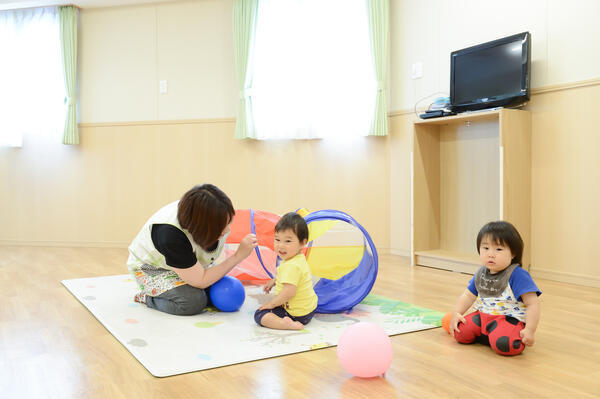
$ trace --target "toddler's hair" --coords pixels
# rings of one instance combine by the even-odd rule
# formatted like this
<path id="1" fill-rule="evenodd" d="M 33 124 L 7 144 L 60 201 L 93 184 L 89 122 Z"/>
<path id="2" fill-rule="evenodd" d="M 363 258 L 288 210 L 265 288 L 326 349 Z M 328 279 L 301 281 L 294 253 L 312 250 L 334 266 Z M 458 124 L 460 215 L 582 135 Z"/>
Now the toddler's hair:
<path id="1" fill-rule="evenodd" d="M 183 195 L 178 205 L 178 220 L 180 225 L 190 233 L 196 243 L 206 250 L 215 244 L 226 227 L 233 219 L 235 211 L 231 201 L 226 194 L 217 187 L 211 184 L 204 184 L 195 186 Z"/>
<path id="2" fill-rule="evenodd" d="M 306 222 L 303 217 L 298 214 L 294 212 L 289 212 L 282 216 L 278 222 L 275 227 L 275 232 L 287 230 L 292 230 L 299 240 L 301 242 L 308 239 L 308 227 Z"/>
<path id="3" fill-rule="evenodd" d="M 490 222 L 483 226 L 479 232 L 477 238 L 477 251 L 480 252 L 480 244 L 484 237 L 489 237 L 494 243 L 503 245 L 509 247 L 513 256 L 512 260 L 512 264 L 518 264 L 522 266 L 522 257 L 524 246 L 523 240 L 515 227 L 511 223 L 504 221 L 493 221 L 495 222 Z"/>

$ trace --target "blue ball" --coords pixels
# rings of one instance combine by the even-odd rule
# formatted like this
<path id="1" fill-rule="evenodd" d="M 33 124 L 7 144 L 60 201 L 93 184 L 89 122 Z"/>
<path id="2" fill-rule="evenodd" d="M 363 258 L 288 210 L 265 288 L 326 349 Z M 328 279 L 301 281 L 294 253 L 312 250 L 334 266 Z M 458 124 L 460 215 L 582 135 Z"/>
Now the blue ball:
<path id="1" fill-rule="evenodd" d="M 243 304 L 245 299 L 245 291 L 243 285 L 237 278 L 229 276 L 225 276 L 216 282 L 210 287 L 209 296 L 211 301 L 220 311 L 229 312 L 237 311 Z"/>

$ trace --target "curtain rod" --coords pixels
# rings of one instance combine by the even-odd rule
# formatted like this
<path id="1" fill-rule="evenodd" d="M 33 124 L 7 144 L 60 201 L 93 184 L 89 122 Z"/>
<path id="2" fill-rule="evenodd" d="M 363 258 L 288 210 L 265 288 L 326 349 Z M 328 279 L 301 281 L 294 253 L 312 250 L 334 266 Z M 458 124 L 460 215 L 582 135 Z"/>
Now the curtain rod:
<path id="1" fill-rule="evenodd" d="M 22 7 L 6 9 L 0 9 L 0 12 L 5 11 L 24 10 L 28 9 L 43 8 L 54 7 L 67 6 L 71 6 L 81 10 L 82 8 L 74 4 L 50 4 L 52 5 L 36 6 L 26 7 Z"/>

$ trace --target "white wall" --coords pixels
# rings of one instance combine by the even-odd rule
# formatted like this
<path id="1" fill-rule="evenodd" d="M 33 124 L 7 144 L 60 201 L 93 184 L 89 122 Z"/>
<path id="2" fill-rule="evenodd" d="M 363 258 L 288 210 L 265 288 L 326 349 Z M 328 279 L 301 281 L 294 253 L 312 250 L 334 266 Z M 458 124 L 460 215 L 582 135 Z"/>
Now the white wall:
<path id="1" fill-rule="evenodd" d="M 79 38 L 80 123 L 121 122 L 235 117 L 237 104 L 237 87 L 235 77 L 232 31 L 232 0 L 202 0 L 128 7 L 116 7 L 81 10 Z M 168 90 L 167 94 L 159 94 L 159 80 L 167 80 Z"/>
<path id="2" fill-rule="evenodd" d="M 390 88 L 390 110 L 412 109 L 416 102 L 424 97 L 433 95 L 437 92 L 449 93 L 450 53 L 455 50 L 528 30 L 532 36 L 532 83 L 532 88 L 597 78 L 600 74 L 600 54 L 596 49 L 600 48 L 600 25 L 597 21 L 600 14 L 600 1 L 594 0 L 505 0 L 501 1 L 483 0 L 431 0 L 427 1 L 413 0 L 390 0 L 391 53 Z M 423 62 L 423 78 L 411 80 L 412 63 Z M 428 101 L 424 100 L 419 106 L 426 106 Z"/>

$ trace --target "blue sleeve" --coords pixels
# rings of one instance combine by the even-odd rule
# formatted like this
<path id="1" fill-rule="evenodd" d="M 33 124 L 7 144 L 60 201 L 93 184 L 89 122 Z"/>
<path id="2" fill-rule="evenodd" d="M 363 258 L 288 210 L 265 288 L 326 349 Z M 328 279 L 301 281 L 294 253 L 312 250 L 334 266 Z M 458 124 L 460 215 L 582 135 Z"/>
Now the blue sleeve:
<path id="1" fill-rule="evenodd" d="M 475 280 L 474 282 L 475 276 L 474 274 L 473 276 L 470 280 L 467 288 L 473 295 L 478 296 L 478 292 L 475 286 Z"/>
<path id="2" fill-rule="evenodd" d="M 541 292 L 535 283 L 530 275 L 526 270 L 521 267 L 518 267 L 514 269 L 509 280 L 509 284 L 517 300 L 522 301 L 521 296 L 526 293 L 531 292 L 535 292 L 538 296 L 541 295 Z"/>

